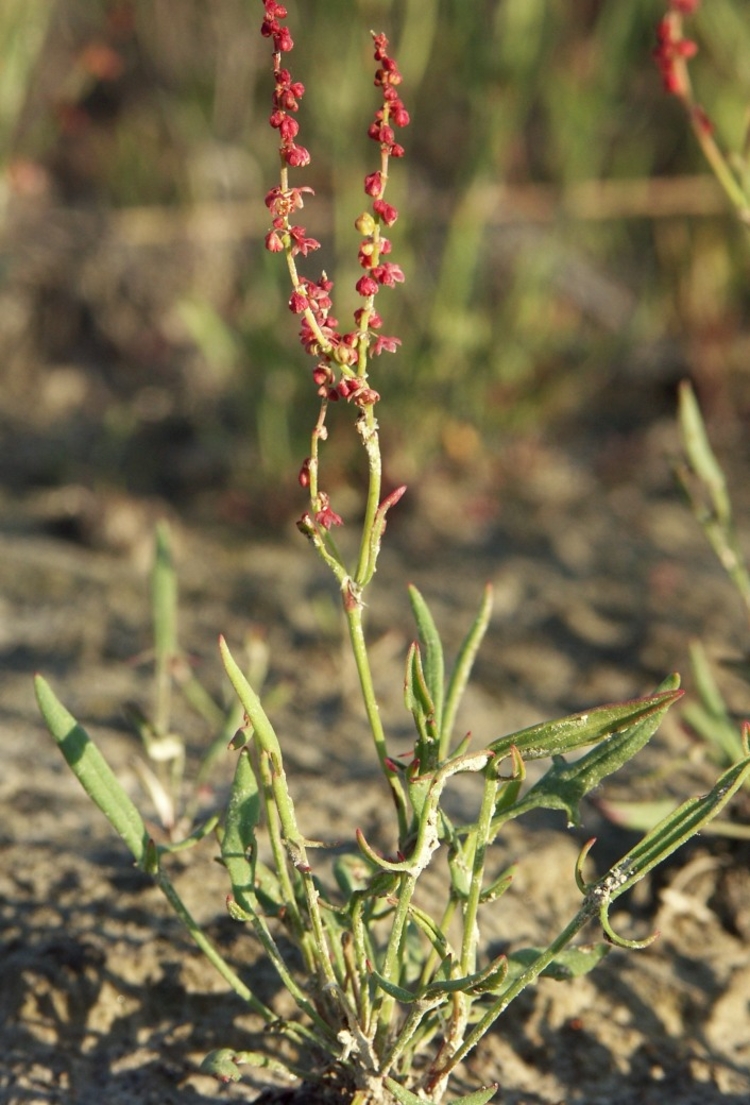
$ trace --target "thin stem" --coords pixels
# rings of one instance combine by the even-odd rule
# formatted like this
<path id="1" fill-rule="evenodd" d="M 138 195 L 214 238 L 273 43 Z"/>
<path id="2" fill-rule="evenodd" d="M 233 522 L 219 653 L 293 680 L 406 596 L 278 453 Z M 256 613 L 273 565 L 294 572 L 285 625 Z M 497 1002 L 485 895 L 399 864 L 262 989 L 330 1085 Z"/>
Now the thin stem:
<path id="1" fill-rule="evenodd" d="M 154 876 L 159 887 L 196 944 L 229 985 L 245 1002 L 269 1024 L 278 1019 L 271 1009 L 258 999 L 223 958 L 194 919 L 166 873 L 159 867 Z"/>
<path id="2" fill-rule="evenodd" d="M 703 153 L 720 185 L 737 211 L 744 225 L 750 225 L 750 198 L 742 187 L 723 152 L 714 138 L 712 128 L 703 110 L 696 101 L 693 91 L 686 56 L 676 56 L 673 63 L 678 76 L 679 96 L 687 112 L 690 124 Z M 683 24 L 681 14 L 671 11 L 666 18 L 672 22 L 675 41 L 681 41 Z"/>
<path id="3" fill-rule="evenodd" d="M 398 817 L 399 831 L 399 839 L 404 839 L 407 831 L 406 808 L 406 799 L 399 779 L 386 766 L 387 751 L 385 736 L 372 677 L 364 634 L 362 608 L 361 602 L 352 597 L 348 600 L 345 592 L 345 609 L 351 644 L 359 678 L 365 709 L 379 762 L 391 790 Z"/>
<path id="4" fill-rule="evenodd" d="M 461 1046 L 430 1077 L 427 1087 L 428 1091 L 440 1082 L 457 1066 L 485 1035 L 494 1022 L 526 987 L 535 982 L 545 968 L 552 963 L 555 959 L 592 917 L 591 907 L 585 904 L 561 933 L 503 993 L 476 1024 Z"/>
<path id="5" fill-rule="evenodd" d="M 311 923 L 314 958 L 319 975 L 326 985 L 338 985 L 331 963 L 331 957 L 318 899 L 318 890 L 315 885 L 308 859 L 304 840 L 297 827 L 290 795 L 287 788 L 285 772 L 281 763 L 276 763 L 270 756 L 271 781 L 274 797 L 279 814 L 289 860 L 300 874 L 306 900 L 308 916 Z"/>
<path id="6" fill-rule="evenodd" d="M 438 926 L 439 930 L 443 933 L 447 931 L 458 904 L 458 897 L 453 893 L 451 893 Z M 439 957 L 437 949 L 433 946 L 428 957 L 425 962 L 420 979 L 420 985 L 424 986 L 429 982 L 438 963 Z"/>
<path id="7" fill-rule="evenodd" d="M 483 797 L 474 837 L 474 852 L 471 883 L 467 900 L 463 913 L 463 940 L 461 954 L 461 974 L 465 976 L 476 971 L 476 952 L 478 937 L 477 917 L 484 876 L 484 869 L 488 842 L 490 838 L 497 786 L 495 761 L 491 760 L 484 770 L 485 778 Z"/>
<path id="8" fill-rule="evenodd" d="M 395 983 L 400 974 L 402 945 L 407 921 L 409 916 L 409 908 L 416 884 L 416 877 L 410 873 L 404 873 L 401 877 L 397 902 L 382 972 L 385 979 Z M 376 1051 L 381 1050 L 388 1036 L 395 1003 L 395 998 L 381 990 L 375 999 L 374 1009 L 378 1017 L 378 1026 L 376 1040 Z"/>
<path id="9" fill-rule="evenodd" d="M 411 1009 L 396 1038 L 388 1052 L 384 1056 L 378 1073 L 382 1077 L 388 1074 L 396 1062 L 403 1055 L 411 1041 L 413 1040 L 426 1016 L 441 1003 L 442 998 L 437 998 L 430 1002 L 417 1002 Z"/>
<path id="10" fill-rule="evenodd" d="M 281 836 L 281 824 L 272 789 L 272 776 L 268 752 L 261 749 L 259 759 L 260 773 L 263 786 L 262 791 L 267 830 L 273 856 L 274 866 L 280 885 L 285 908 L 295 934 L 304 948 L 308 959 L 304 938 L 304 925 L 298 907 L 294 890 L 286 861 L 286 854 Z M 307 966 L 312 967 L 308 961 Z"/>
<path id="11" fill-rule="evenodd" d="M 382 465 L 377 424 L 372 408 L 368 407 L 364 412 L 359 427 L 367 456 L 369 477 L 365 514 L 363 521 L 358 564 L 355 578 L 358 584 L 362 585 L 371 578 L 375 568 L 371 558 L 377 555 L 377 549 L 373 547 L 372 535 L 377 511 L 380 502 L 382 478 Z"/>

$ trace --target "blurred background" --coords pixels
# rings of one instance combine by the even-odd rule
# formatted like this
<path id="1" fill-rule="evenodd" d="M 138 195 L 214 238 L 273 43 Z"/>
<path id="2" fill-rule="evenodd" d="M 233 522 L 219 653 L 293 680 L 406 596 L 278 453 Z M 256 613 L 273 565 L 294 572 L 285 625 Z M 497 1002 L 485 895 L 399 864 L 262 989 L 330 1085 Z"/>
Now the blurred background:
<path id="1" fill-rule="evenodd" d="M 374 363 L 389 479 L 398 483 L 421 471 L 487 486 L 502 473 L 522 473 L 535 450 L 552 441 L 580 450 L 606 480 L 627 479 L 629 463 L 656 422 L 673 418 L 676 383 L 689 375 L 724 446 L 742 449 L 741 426 L 750 405 L 748 241 L 704 164 L 677 101 L 665 95 L 651 55 L 664 0 L 472 0 L 289 0 L 289 23 L 298 46 L 288 60 L 294 76 L 305 83 L 300 140 L 314 158 L 293 180 L 316 191 L 304 209 L 304 225 L 325 244 L 301 269 L 316 279 L 322 266 L 336 279 L 336 315 L 345 326 L 355 304 L 357 234 L 352 223 L 364 206 L 361 178 L 377 164 L 365 132 L 375 107 L 369 29 L 385 30 L 404 75 L 403 96 L 413 120 L 402 136 L 408 156 L 394 166 L 388 197 L 402 213 L 390 236 L 408 282 L 380 295 L 385 333 L 399 335 L 403 349 Z M 0 7 L 0 456 L 4 500 L 64 491 L 73 525 L 79 498 L 102 490 L 156 498 L 198 518 L 271 528 L 289 517 L 285 489 L 299 499 L 296 477 L 317 409 L 308 359 L 297 344 L 284 263 L 262 249 L 268 220 L 262 197 L 278 178 L 274 136 L 267 125 L 271 88 L 269 43 L 258 35 L 263 5 L 254 0 L 5 0 Z M 742 151 L 750 99 L 750 25 L 744 0 L 711 0 L 688 24 L 701 49 L 690 70 L 724 147 Z M 327 485 L 357 485 L 360 461 L 349 409 L 340 404 L 327 454 Z"/>

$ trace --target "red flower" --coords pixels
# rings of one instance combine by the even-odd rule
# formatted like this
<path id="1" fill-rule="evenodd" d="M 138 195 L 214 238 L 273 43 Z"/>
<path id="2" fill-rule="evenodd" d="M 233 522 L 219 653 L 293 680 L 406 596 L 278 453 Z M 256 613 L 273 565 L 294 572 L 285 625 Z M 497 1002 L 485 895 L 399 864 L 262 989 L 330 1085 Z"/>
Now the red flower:
<path id="1" fill-rule="evenodd" d="M 383 351 L 392 352 L 396 352 L 401 343 L 400 339 L 396 337 L 391 337 L 380 335 L 375 340 L 372 349 L 372 355 L 380 355 Z"/>
<path id="2" fill-rule="evenodd" d="M 398 211 L 394 206 L 381 199 L 375 199 L 373 203 L 373 210 L 380 218 L 386 226 L 392 226 L 398 218 Z"/>
<path id="3" fill-rule="evenodd" d="M 292 167 L 303 167 L 310 164 L 311 159 L 309 151 L 305 148 L 291 143 L 282 147 L 281 152 L 283 159 Z"/>
<path id="4" fill-rule="evenodd" d="M 320 242 L 313 238 L 305 237 L 305 228 L 298 226 L 290 226 L 289 233 L 292 243 L 291 251 L 293 256 L 301 253 L 304 257 L 310 252 L 320 248 Z"/>
<path id="5" fill-rule="evenodd" d="M 397 283 L 404 283 L 405 277 L 399 265 L 388 262 L 376 266 L 372 271 L 372 276 L 379 284 L 392 287 Z"/>
<path id="6" fill-rule="evenodd" d="M 283 243 L 277 231 L 274 230 L 268 233 L 265 238 L 265 248 L 271 252 L 279 252 L 283 251 L 284 247 Z"/>
<path id="7" fill-rule="evenodd" d="M 343 524 L 343 520 L 330 506 L 330 500 L 328 495 L 324 492 L 320 492 L 318 497 L 319 507 L 315 515 L 315 521 L 322 529 L 329 530 L 333 526 L 339 526 Z"/>
<path id="8" fill-rule="evenodd" d="M 681 26 L 672 17 L 668 16 L 657 25 L 657 45 L 653 52 L 654 59 L 661 73 L 666 92 L 683 97 L 687 92 L 681 69 L 677 65 L 678 61 L 689 59 L 697 53 L 697 44 L 691 40 L 682 37 Z"/>
<path id="9" fill-rule="evenodd" d="M 365 181 L 364 190 L 366 194 L 375 197 L 379 197 L 383 190 L 383 180 L 382 173 L 378 171 L 370 174 L 365 177 Z"/>
<path id="10" fill-rule="evenodd" d="M 365 275 L 355 285 L 357 293 L 365 298 L 376 294 L 379 290 L 377 281 L 371 276 Z"/>

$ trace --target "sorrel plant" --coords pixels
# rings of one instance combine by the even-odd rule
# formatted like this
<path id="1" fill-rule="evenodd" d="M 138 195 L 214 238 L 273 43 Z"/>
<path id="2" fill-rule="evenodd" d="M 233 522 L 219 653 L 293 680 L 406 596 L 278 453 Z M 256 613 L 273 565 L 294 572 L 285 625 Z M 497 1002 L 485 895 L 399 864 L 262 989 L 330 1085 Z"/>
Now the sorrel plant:
<path id="1" fill-rule="evenodd" d="M 398 338 L 383 336 L 378 297 L 404 279 L 383 232 L 397 220 L 397 210 L 385 199 L 391 163 L 405 153 L 395 134 L 410 121 L 400 95 L 401 76 L 384 34 L 373 35 L 379 105 L 368 132 L 379 152 L 379 164 L 364 178 L 368 207 L 356 220 L 362 274 L 355 287 L 361 302 L 351 330 L 341 331 L 333 312 L 332 282 L 324 272 L 316 281 L 300 274 L 296 263 L 319 247 L 294 220 L 312 189 L 290 182 L 290 172 L 307 166 L 310 154 L 299 142 L 298 108 L 305 89 L 282 63 L 294 47 L 282 5 L 265 0 L 262 33 L 272 44 L 274 89 L 271 125 L 279 135 L 280 178 L 265 198 L 272 220 L 265 248 L 284 255 L 291 281 L 290 308 L 300 321 L 300 343 L 314 359 L 312 377 L 317 403 L 309 454 L 299 473 L 310 503 L 297 524 L 337 581 L 376 759 L 393 808 L 393 830 L 383 853 L 357 828 L 350 848 L 327 864 L 325 848 L 302 833 L 285 771 L 282 745 L 257 692 L 221 638 L 220 654 L 245 716 L 229 747 L 238 760 L 227 808 L 180 839 L 158 843 L 101 754 L 40 675 L 35 682 L 42 714 L 72 770 L 128 846 L 140 867 L 152 875 L 200 948 L 267 1029 L 256 1052 L 222 1048 L 206 1058 L 203 1067 L 224 1081 L 240 1079 L 243 1066 L 283 1071 L 303 1084 L 303 1100 L 314 1100 L 315 1087 L 355 1104 L 440 1102 L 454 1071 L 516 997 L 542 976 L 568 980 L 591 970 L 613 945 L 639 949 L 656 937 L 625 939 L 614 930 L 609 915 L 613 903 L 720 812 L 750 773 L 747 726 L 739 755 L 708 793 L 679 805 L 598 880 L 586 882 L 583 864 L 594 841 L 587 842 L 572 873 L 583 899 L 577 913 L 542 947 L 517 947 L 508 933 L 512 953 L 487 959 L 481 937 L 481 918 L 510 888 L 514 868 L 497 871 L 492 848 L 508 822 L 535 808 L 560 810 L 569 825 L 580 825 L 580 800 L 640 750 L 681 695 L 677 675 L 643 698 L 600 707 L 479 743 L 454 733 L 457 711 L 490 616 L 491 592 L 487 589 L 450 672 L 446 672 L 441 638 L 426 601 L 414 587 L 409 594 L 418 634 L 406 657 L 405 701 L 414 723 L 414 750 L 404 759 L 394 757 L 379 712 L 364 627 L 365 595 L 376 569 L 388 513 L 405 493 L 402 486 L 384 494 L 377 417 L 380 396 L 371 383 L 371 357 L 398 350 Z M 281 1021 L 213 946 L 176 891 L 165 862 L 171 852 L 191 846 L 214 831 L 231 886 L 229 914 L 250 929 L 297 1007 L 297 1016 Z M 340 553 L 333 532 L 343 523 L 321 478 L 321 460 L 331 409 L 336 404 L 351 409 L 365 456 L 368 485 L 353 564 Z M 444 791 L 459 773 L 477 776 L 482 794 L 475 820 L 456 825 L 443 804 Z M 442 901 L 424 890 L 423 876 L 440 854 L 445 858 Z M 457 1099 L 468 1105 L 487 1103 L 497 1088 L 493 1083 Z M 606 940 L 582 944 L 576 939 L 592 921 L 600 924 Z M 526 782 L 527 763 L 552 760 L 533 786 Z M 172 636 L 162 634 L 162 651 L 177 647 Z"/>

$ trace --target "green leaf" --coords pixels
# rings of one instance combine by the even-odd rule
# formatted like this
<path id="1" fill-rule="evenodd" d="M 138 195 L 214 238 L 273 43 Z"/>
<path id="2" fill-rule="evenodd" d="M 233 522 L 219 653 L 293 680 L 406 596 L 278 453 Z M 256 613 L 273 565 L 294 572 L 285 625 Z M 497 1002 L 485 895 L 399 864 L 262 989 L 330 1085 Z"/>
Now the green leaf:
<path id="1" fill-rule="evenodd" d="M 690 642 L 691 663 L 697 691 L 701 702 L 689 702 L 683 712 L 683 716 L 688 725 L 694 728 L 714 749 L 714 755 L 718 755 L 724 762 L 734 762 L 742 753 L 742 745 L 739 729 L 732 720 L 712 673 L 708 658 L 702 645 L 697 639 Z"/>
<path id="2" fill-rule="evenodd" d="M 611 949 L 611 944 L 601 942 L 596 944 L 585 945 L 564 949 L 541 973 L 542 977 L 548 977 L 558 981 L 567 981 L 584 975 L 596 967 Z M 509 968 L 508 973 L 508 981 L 513 981 L 538 960 L 544 949 L 530 947 L 518 950 L 508 955 Z"/>
<path id="3" fill-rule="evenodd" d="M 499 1087 L 499 1083 L 494 1083 L 489 1086 L 480 1088 L 480 1089 L 469 1094 L 453 1099 L 453 1105 L 484 1105 L 492 1099 L 496 1093 Z"/>
<path id="4" fill-rule="evenodd" d="M 442 643 L 432 615 L 422 595 L 415 586 L 409 585 L 408 592 L 418 631 L 422 654 L 425 680 L 433 706 L 436 730 L 440 733 L 443 713 L 444 691 L 444 663 Z"/>
<path id="5" fill-rule="evenodd" d="M 373 969 L 370 973 L 371 977 L 381 989 L 391 997 L 404 1004 L 413 1004 L 418 998 L 419 995 L 392 982 L 386 978 L 377 971 Z"/>
<path id="6" fill-rule="evenodd" d="M 661 821 L 630 851 L 611 870 L 595 887 L 605 887 L 608 893 L 608 900 L 613 901 L 640 880 L 652 869 L 700 831 L 715 817 L 750 776 L 750 754 L 721 775 L 709 793 L 689 799 Z"/>
<path id="7" fill-rule="evenodd" d="M 354 893 L 361 893 L 366 890 L 375 869 L 361 855 L 353 854 L 344 854 L 337 857 L 333 864 L 333 873 L 337 884 L 345 896 L 348 901 Z"/>
<path id="8" fill-rule="evenodd" d="M 524 760 L 543 758 L 568 752 L 587 745 L 597 743 L 605 738 L 630 727 L 655 713 L 661 713 L 680 698 L 683 692 L 676 688 L 679 684 L 676 675 L 673 680 L 675 688 L 648 696 L 615 704 L 605 705 L 552 721 L 541 723 L 495 741 L 488 747 L 498 756 L 509 755 L 512 745 L 518 749 Z"/>
<path id="9" fill-rule="evenodd" d="M 476 656 L 489 624 L 492 609 L 493 593 L 491 585 L 487 583 L 479 611 L 461 646 L 449 680 L 440 729 L 440 761 L 446 758 L 449 749 L 456 715 L 468 683 Z"/>
<path id="10" fill-rule="evenodd" d="M 420 773 L 427 773 L 438 766 L 439 749 L 434 702 L 430 693 L 422 663 L 420 646 L 416 643 L 412 643 L 407 654 L 405 683 L 404 687 L 406 708 L 412 713 L 418 735 L 415 752 L 419 763 Z"/>
<path id="11" fill-rule="evenodd" d="M 683 445 L 690 465 L 708 491 L 718 522 L 725 527 L 731 522 L 731 506 L 727 490 L 724 474 L 712 450 L 697 400 L 689 382 L 685 381 L 679 387 L 679 418 Z"/>
<path id="12" fill-rule="evenodd" d="M 662 706 L 638 723 L 601 741 L 596 747 L 569 765 L 563 757 L 555 756 L 551 767 L 523 798 L 503 815 L 503 820 L 510 816 L 515 817 L 534 808 L 560 809 L 565 812 L 569 827 L 580 825 L 579 802 L 606 777 L 619 769 L 641 749 L 655 733 L 666 711 L 675 699 L 671 697 Z"/>
<path id="13" fill-rule="evenodd" d="M 256 848 L 255 830 L 260 820 L 261 805 L 258 784 L 247 749 L 242 749 L 239 754 L 225 819 L 221 843 L 222 860 L 229 873 L 234 897 L 245 910 L 254 908 L 248 901 L 248 896 L 254 895 Z"/>
<path id="14" fill-rule="evenodd" d="M 201 1072 L 214 1076 L 224 1083 L 240 1081 L 242 1076 L 235 1061 L 235 1052 L 231 1049 L 223 1048 L 214 1050 L 204 1057 L 199 1068 Z"/>
<path id="15" fill-rule="evenodd" d="M 104 814 L 130 850 L 139 864 L 143 865 L 148 848 L 149 836 L 140 814 L 91 738 L 60 702 L 42 675 L 36 675 L 34 681 L 37 700 L 45 722 L 68 764 L 89 796 Z"/>
<path id="16" fill-rule="evenodd" d="M 152 597 L 154 628 L 154 645 L 158 665 L 170 663 L 177 650 L 177 582 L 171 550 L 169 526 L 164 522 L 157 524 L 155 542 L 155 556 L 152 574 Z"/>
<path id="17" fill-rule="evenodd" d="M 211 1051 L 202 1061 L 199 1069 L 204 1073 L 214 1076 L 224 1083 L 240 1081 L 242 1075 L 238 1068 L 241 1065 L 247 1065 L 253 1068 L 269 1069 L 288 1076 L 292 1074 L 298 1077 L 303 1077 L 309 1072 L 296 1068 L 292 1063 L 288 1064 L 262 1052 L 246 1051 L 236 1051 L 226 1048 Z"/>
<path id="18" fill-rule="evenodd" d="M 490 1086 L 482 1088 L 469 1094 L 453 1099 L 453 1105 L 486 1105 L 497 1092 L 498 1084 L 494 1083 Z M 386 1077 L 387 1088 L 401 1105 L 425 1105 L 425 1100 L 403 1086 L 390 1077 Z"/>
<path id="19" fill-rule="evenodd" d="M 514 865 L 505 870 L 483 890 L 480 895 L 480 904 L 488 904 L 495 901 L 505 893 L 512 883 L 517 867 Z"/>
<path id="20" fill-rule="evenodd" d="M 282 763 L 281 750 L 276 733 L 258 697 L 234 659 L 224 638 L 219 637 L 220 650 L 226 671 L 247 715 L 262 746 L 277 764 Z"/>
<path id="21" fill-rule="evenodd" d="M 470 994 L 486 993 L 494 990 L 505 981 L 508 971 L 508 963 L 507 958 L 503 953 L 483 969 L 470 975 L 444 980 L 437 980 L 426 985 L 420 993 L 418 997 L 432 998 L 439 995 L 459 992 Z"/>

